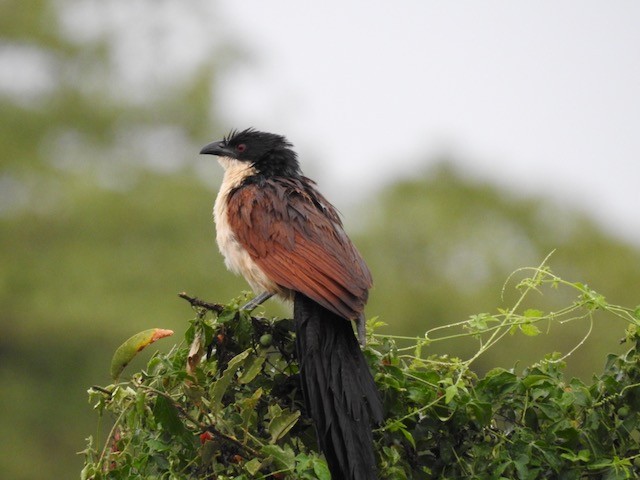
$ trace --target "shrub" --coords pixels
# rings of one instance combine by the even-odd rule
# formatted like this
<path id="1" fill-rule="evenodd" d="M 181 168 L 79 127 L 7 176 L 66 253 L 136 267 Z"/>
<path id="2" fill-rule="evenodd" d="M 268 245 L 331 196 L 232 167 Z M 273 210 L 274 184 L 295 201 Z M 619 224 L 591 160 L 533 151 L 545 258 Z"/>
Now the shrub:
<path id="1" fill-rule="evenodd" d="M 472 316 L 466 321 L 430 330 L 423 337 L 409 339 L 375 334 L 379 320 L 368 320 L 368 345 L 364 350 L 384 401 L 387 421 L 374 430 L 380 479 L 432 479 L 638 478 L 640 471 L 640 311 L 608 304 L 605 298 L 584 284 L 566 282 L 544 265 L 536 268 L 516 286 L 521 294 L 511 309 Z M 226 306 L 212 305 L 184 295 L 194 306 L 196 314 L 181 343 L 166 353 L 156 353 L 144 369 L 127 380 L 89 390 L 90 400 L 100 414 L 113 422 L 103 443 L 89 436 L 82 479 L 179 478 L 244 479 L 330 479 L 327 467 L 317 449 L 313 427 L 305 414 L 298 382 L 291 319 L 253 317 L 238 309 L 242 297 Z M 510 334 L 539 335 L 541 323 L 581 319 L 591 325 L 596 314 L 618 317 L 627 323 L 625 339 L 631 346 L 625 354 L 608 356 L 603 373 L 588 383 L 563 376 L 564 356 L 554 353 L 519 373 L 512 369 L 495 368 L 479 379 L 470 368 L 475 360 Z M 520 308 L 527 294 L 544 287 L 572 289 L 577 297 L 571 305 L 552 313 Z M 423 355 L 430 343 L 466 335 L 478 339 L 478 351 L 469 360 Z"/>

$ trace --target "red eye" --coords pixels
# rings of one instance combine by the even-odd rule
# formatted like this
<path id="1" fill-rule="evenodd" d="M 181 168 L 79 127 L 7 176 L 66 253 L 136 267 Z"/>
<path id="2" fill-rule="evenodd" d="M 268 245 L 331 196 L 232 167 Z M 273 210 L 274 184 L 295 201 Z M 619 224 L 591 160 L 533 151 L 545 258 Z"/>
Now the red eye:
<path id="1" fill-rule="evenodd" d="M 236 148 L 237 151 L 241 153 L 245 151 L 246 149 L 246 145 L 244 144 L 239 144 Z"/>

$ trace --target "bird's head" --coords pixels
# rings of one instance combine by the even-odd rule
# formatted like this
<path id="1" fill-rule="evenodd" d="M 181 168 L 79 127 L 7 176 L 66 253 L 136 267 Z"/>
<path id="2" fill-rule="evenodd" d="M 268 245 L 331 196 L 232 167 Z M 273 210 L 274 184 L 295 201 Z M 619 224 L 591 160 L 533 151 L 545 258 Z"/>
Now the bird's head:
<path id="1" fill-rule="evenodd" d="M 250 128 L 240 131 L 232 131 L 220 141 L 213 142 L 203 147 L 199 153 L 215 155 L 221 158 L 230 159 L 234 161 L 245 162 L 253 167 L 258 175 L 271 176 L 297 176 L 301 174 L 296 154 L 292 149 L 292 145 L 284 136 L 258 131 Z"/>

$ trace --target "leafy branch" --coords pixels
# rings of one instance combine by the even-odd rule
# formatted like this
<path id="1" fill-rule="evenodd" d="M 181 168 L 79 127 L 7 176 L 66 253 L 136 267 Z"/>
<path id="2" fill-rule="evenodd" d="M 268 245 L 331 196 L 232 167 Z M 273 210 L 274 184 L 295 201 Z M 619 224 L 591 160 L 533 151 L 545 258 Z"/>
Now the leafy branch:
<path id="1" fill-rule="evenodd" d="M 609 304 L 604 296 L 581 283 L 566 281 L 553 273 L 544 260 L 540 266 L 518 270 L 505 281 L 502 294 L 513 282 L 518 295 L 511 307 L 472 316 L 468 320 L 428 330 L 423 337 L 384 336 L 375 332 L 382 322 L 374 318 L 367 322 L 369 340 L 365 353 L 384 401 L 387 421 L 374 431 L 381 478 L 407 479 L 456 478 L 612 478 L 634 478 L 640 471 L 640 310 Z M 330 479 L 328 470 L 316 447 L 314 430 L 305 413 L 298 382 L 291 319 L 251 317 L 238 308 L 244 301 L 241 297 L 225 307 L 182 294 L 196 312 L 183 341 L 165 354 L 156 352 L 146 366 L 127 381 L 89 389 L 90 400 L 100 415 L 114 422 L 103 442 L 88 438 L 82 479 L 141 477 L 145 478 L 292 479 Z M 519 373 L 498 367 L 479 379 L 470 367 L 481 355 L 518 332 L 528 337 L 544 334 L 543 324 L 586 321 L 586 335 L 563 354 L 553 353 Z M 625 339 L 632 346 L 624 355 L 609 355 L 602 374 L 588 383 L 563 376 L 564 360 L 585 343 L 595 322 L 604 317 L 621 320 L 626 324 Z M 551 313 L 524 307 L 532 293 L 543 293 L 548 289 L 553 293 L 564 288 L 574 293 L 574 302 Z M 464 360 L 429 354 L 430 344 L 467 336 L 479 343 L 475 353 Z"/>

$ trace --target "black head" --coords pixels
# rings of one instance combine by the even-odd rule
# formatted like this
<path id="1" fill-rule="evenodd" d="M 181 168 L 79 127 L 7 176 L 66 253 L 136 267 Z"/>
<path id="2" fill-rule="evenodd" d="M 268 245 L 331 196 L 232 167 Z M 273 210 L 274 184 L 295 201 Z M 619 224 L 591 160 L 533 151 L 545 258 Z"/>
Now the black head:
<path id="1" fill-rule="evenodd" d="M 292 145 L 284 136 L 258 131 L 250 128 L 242 131 L 232 131 L 220 141 L 214 142 L 207 145 L 199 152 L 203 154 L 209 154 L 224 157 L 228 157 L 239 161 L 251 163 L 259 174 L 267 176 L 297 176 L 301 174 L 296 153 L 291 149 Z"/>

